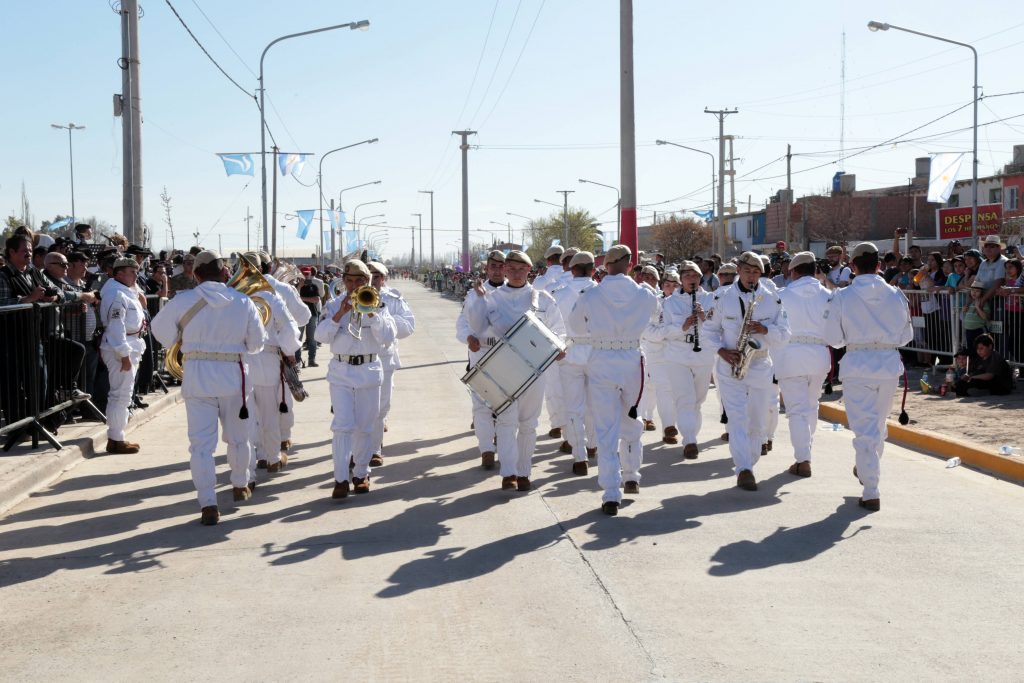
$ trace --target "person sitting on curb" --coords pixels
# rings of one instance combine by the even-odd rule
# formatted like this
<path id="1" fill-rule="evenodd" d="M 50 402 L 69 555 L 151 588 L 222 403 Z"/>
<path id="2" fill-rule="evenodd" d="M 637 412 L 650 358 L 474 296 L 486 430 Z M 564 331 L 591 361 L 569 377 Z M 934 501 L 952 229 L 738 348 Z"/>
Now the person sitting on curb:
<path id="1" fill-rule="evenodd" d="M 987 389 L 991 395 L 1007 395 L 1012 391 L 1013 385 L 1012 369 L 1002 356 L 994 350 L 994 339 L 987 333 L 978 336 L 975 341 L 976 354 L 980 360 L 974 360 L 975 367 L 969 367 L 967 372 L 955 385 L 955 392 L 958 397 L 968 397 L 970 389 Z"/>

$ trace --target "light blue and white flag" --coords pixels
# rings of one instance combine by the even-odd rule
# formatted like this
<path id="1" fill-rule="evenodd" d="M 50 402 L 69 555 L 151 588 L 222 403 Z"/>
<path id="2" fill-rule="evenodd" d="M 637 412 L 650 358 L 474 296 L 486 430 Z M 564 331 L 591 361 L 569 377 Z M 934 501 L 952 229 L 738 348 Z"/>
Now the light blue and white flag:
<path id="1" fill-rule="evenodd" d="M 295 235 L 300 239 L 306 239 L 311 224 L 317 210 L 300 210 L 296 211 L 299 221 L 298 227 Z"/>
<path id="2" fill-rule="evenodd" d="M 560 239 L 553 239 L 551 242 L 550 246 L 560 246 L 560 242 L 561 243 Z"/>
<path id="3" fill-rule="evenodd" d="M 964 153 L 942 153 L 933 155 L 931 159 L 927 201 L 934 203 L 946 203 L 951 194 L 965 155 Z"/>
<path id="4" fill-rule="evenodd" d="M 74 221 L 74 217 L 67 217 L 51 223 L 47 226 L 46 230 L 56 230 L 61 229 L 69 225 Z"/>
<path id="5" fill-rule="evenodd" d="M 710 222 L 714 217 L 714 211 L 710 209 L 708 210 L 693 210 L 692 212 L 706 222 Z"/>
<path id="6" fill-rule="evenodd" d="M 243 175 L 254 176 L 254 165 L 251 154 L 231 154 L 219 153 L 218 155 L 223 163 L 227 175 Z"/>
<path id="7" fill-rule="evenodd" d="M 361 242 L 358 237 L 358 230 L 344 231 L 346 248 L 344 253 L 351 253 L 360 250 L 361 246 Z"/>
<path id="8" fill-rule="evenodd" d="M 306 154 L 279 154 L 278 159 L 279 166 L 282 177 L 290 174 L 295 175 L 301 174 L 306 158 L 310 155 Z"/>
<path id="9" fill-rule="evenodd" d="M 602 249 L 605 253 L 613 246 L 614 238 L 613 234 L 608 231 L 601 231 L 602 243 Z"/>
<path id="10" fill-rule="evenodd" d="M 328 215 L 330 220 L 331 228 L 335 230 L 343 229 L 345 225 L 345 215 L 344 211 L 336 210 L 327 210 Z"/>

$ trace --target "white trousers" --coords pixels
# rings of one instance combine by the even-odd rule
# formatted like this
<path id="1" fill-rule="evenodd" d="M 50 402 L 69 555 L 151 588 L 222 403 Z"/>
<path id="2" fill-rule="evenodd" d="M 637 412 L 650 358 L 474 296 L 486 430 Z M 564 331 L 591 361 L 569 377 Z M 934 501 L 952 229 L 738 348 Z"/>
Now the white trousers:
<path id="1" fill-rule="evenodd" d="M 676 416 L 675 403 L 672 384 L 667 380 L 668 367 L 670 363 L 660 361 L 652 363 L 648 361 L 646 365 L 646 383 L 639 411 L 640 416 L 644 419 L 653 421 L 655 408 L 656 408 L 661 422 L 662 429 L 675 425 Z"/>
<path id="2" fill-rule="evenodd" d="M 390 409 L 393 390 L 393 382 L 394 370 L 384 370 L 380 396 L 379 416 L 375 423 L 374 429 L 371 440 L 372 452 L 377 454 L 381 454 L 383 450 L 383 446 L 384 424 L 389 413 Z"/>
<path id="3" fill-rule="evenodd" d="M 598 448 L 598 482 L 603 491 L 602 502 L 620 502 L 622 498 L 621 486 L 623 480 L 639 482 L 642 462 L 642 450 L 641 437 L 644 424 L 638 419 L 628 417 L 628 412 L 635 403 L 640 390 L 641 380 L 640 358 L 620 360 L 601 358 L 587 366 L 587 396 L 589 408 L 594 421 Z"/>
<path id="4" fill-rule="evenodd" d="M 763 441 L 766 442 L 773 439 L 778 426 L 780 411 L 780 404 L 779 400 L 780 390 L 780 385 L 773 382 L 769 390 L 770 394 L 768 402 L 768 412 Z"/>
<path id="5" fill-rule="evenodd" d="M 254 454 L 250 476 L 250 480 L 255 480 L 255 465 L 257 460 L 266 458 L 268 465 L 280 462 L 280 444 L 282 440 L 280 425 L 280 418 L 281 388 L 279 384 L 269 386 L 253 386 L 253 400 L 249 407 L 251 417 L 255 415 L 255 426 L 253 438 Z"/>
<path id="6" fill-rule="evenodd" d="M 743 470 L 752 470 L 760 458 L 762 439 L 766 431 L 770 402 L 775 393 L 770 386 L 753 386 L 748 378 L 741 381 L 721 372 L 716 372 L 716 382 L 724 408 L 728 416 L 727 431 L 729 435 L 729 448 L 737 473 Z"/>
<path id="7" fill-rule="evenodd" d="M 129 418 L 129 408 L 132 398 L 141 355 L 132 353 L 130 357 L 131 361 L 131 369 L 127 371 L 122 371 L 120 357 L 111 349 L 103 348 L 100 353 L 108 372 L 109 382 L 109 389 L 106 413 L 108 439 L 112 441 L 125 441 L 125 432 Z"/>
<path id="8" fill-rule="evenodd" d="M 779 387 L 786 406 L 786 412 L 795 461 L 800 462 L 812 460 L 813 435 L 817 424 L 820 393 L 827 372 L 779 379 Z"/>
<path id="9" fill-rule="evenodd" d="M 253 456 L 252 446 L 249 441 L 253 403 L 249 400 L 250 418 L 246 420 L 239 419 L 239 412 L 242 406 L 242 398 L 240 394 L 224 397 L 192 397 L 185 400 L 190 448 L 190 466 L 193 482 L 196 488 L 200 507 L 217 505 L 215 488 L 216 476 L 214 457 L 218 438 L 218 426 L 222 426 L 222 439 L 227 445 L 227 458 L 230 469 L 230 480 L 233 487 L 241 488 L 249 483 L 250 462 Z"/>
<path id="10" fill-rule="evenodd" d="M 843 396 L 851 430 L 854 432 L 854 445 L 858 475 L 863 484 L 863 496 L 864 500 L 879 498 L 880 462 L 887 433 L 886 421 L 891 410 L 898 381 L 897 377 L 882 379 L 870 379 L 843 377 Z"/>
<path id="11" fill-rule="evenodd" d="M 547 370 L 532 386 L 497 417 L 495 426 L 497 441 L 497 452 L 500 463 L 500 473 L 502 477 L 512 476 L 529 477 L 531 472 L 533 455 L 537 437 L 537 428 L 544 398 Z"/>
<path id="12" fill-rule="evenodd" d="M 675 411 L 674 423 L 679 429 L 683 444 L 696 444 L 702 424 L 702 406 L 706 399 L 709 388 L 713 365 L 690 366 L 679 363 L 667 363 L 664 372 L 664 383 L 671 386 L 673 394 Z"/>
<path id="13" fill-rule="evenodd" d="M 566 438 L 573 447 L 574 461 L 583 462 L 587 460 L 586 448 L 597 446 L 594 422 L 587 405 L 587 393 L 586 366 L 562 363 L 560 369 L 566 416 Z"/>
<path id="14" fill-rule="evenodd" d="M 380 386 L 373 386 L 359 389 L 337 384 L 330 384 L 331 403 L 334 412 L 331 428 L 333 433 L 332 448 L 335 481 L 340 482 L 349 480 L 349 462 L 352 457 L 355 462 L 353 476 L 363 478 L 368 476 L 370 472 L 369 461 L 373 453 L 373 445 L 371 439 L 380 408 Z"/>
<path id="15" fill-rule="evenodd" d="M 280 436 L 282 441 L 290 441 L 293 427 L 295 422 L 295 417 L 294 413 L 295 407 L 295 403 L 290 391 L 286 386 L 285 388 L 285 401 L 288 408 L 288 413 L 279 413 Z"/>
<path id="16" fill-rule="evenodd" d="M 496 436 L 495 427 L 495 421 L 492 411 L 476 393 L 471 391 L 472 406 L 473 410 L 472 415 L 474 429 L 477 439 L 479 452 L 496 452 L 495 440 Z"/>
<path id="17" fill-rule="evenodd" d="M 565 427 L 567 419 L 565 407 L 565 401 L 560 374 L 561 363 L 555 362 L 544 372 L 545 384 L 544 397 L 551 428 L 557 428 Z"/>

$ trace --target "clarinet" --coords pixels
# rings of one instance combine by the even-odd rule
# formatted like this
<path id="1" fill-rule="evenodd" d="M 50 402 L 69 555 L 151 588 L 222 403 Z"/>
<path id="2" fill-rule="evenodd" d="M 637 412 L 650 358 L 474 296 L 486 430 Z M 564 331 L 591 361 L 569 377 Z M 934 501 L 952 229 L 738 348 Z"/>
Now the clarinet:
<path id="1" fill-rule="evenodd" d="M 701 349 L 699 341 L 699 319 L 695 319 L 693 331 L 693 353 L 701 352 Z M 699 285 L 695 285 L 691 293 L 691 312 L 695 315 L 696 301 L 696 291 Z"/>

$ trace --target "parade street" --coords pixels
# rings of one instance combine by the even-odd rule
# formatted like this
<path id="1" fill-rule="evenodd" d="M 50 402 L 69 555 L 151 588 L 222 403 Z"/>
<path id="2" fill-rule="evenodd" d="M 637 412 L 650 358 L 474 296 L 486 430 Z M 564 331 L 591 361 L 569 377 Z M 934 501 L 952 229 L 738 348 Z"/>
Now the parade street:
<path id="1" fill-rule="evenodd" d="M 395 277 L 417 318 L 417 332 L 400 343 L 404 368 L 397 372 L 383 467 L 373 470 L 371 493 L 331 501 L 331 408 L 325 379 L 328 351 L 302 375 L 311 397 L 296 407 L 293 456 L 283 474 L 263 471 L 252 501 L 234 505 L 220 444 L 218 465 L 221 523 L 202 527 L 189 470 L 185 407 L 181 403 L 128 435 L 142 445 L 139 454 L 94 456 L 0 518 L 0 637 L 5 644 L 2 680 L 191 680 L 520 680 L 1015 680 L 1024 666 L 1020 597 L 1024 592 L 1024 488 L 890 444 L 883 457 L 880 513 L 859 509 L 851 432 L 818 423 L 811 479 L 786 474 L 793 457 L 784 416 L 771 451 L 755 468 L 760 491 L 738 490 L 713 391 L 705 405 L 699 460 L 683 462 L 680 445 L 664 446 L 658 432 L 646 432 L 640 495 L 627 495 L 617 518 L 601 514 L 595 466 L 587 477 L 572 476 L 571 457 L 560 453 L 543 413 L 531 492 L 500 491 L 498 471 L 483 472 L 470 427 L 470 398 L 459 379 L 465 369 L 465 349 L 453 337 L 460 303 Z"/>

